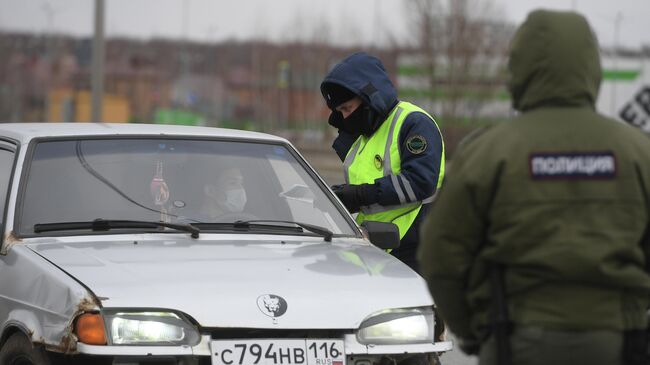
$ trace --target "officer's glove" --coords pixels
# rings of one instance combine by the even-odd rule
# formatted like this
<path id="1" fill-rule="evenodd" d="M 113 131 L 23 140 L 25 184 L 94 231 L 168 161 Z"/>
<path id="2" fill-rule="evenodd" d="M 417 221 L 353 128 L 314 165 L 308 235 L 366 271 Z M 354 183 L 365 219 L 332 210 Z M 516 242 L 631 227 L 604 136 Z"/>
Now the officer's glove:
<path id="1" fill-rule="evenodd" d="M 338 129 L 344 128 L 343 127 L 344 123 L 344 119 L 342 113 L 337 111 L 332 111 L 330 115 L 328 120 L 328 124 Z"/>
<path id="2" fill-rule="evenodd" d="M 374 184 L 362 184 L 358 185 L 342 184 L 332 186 L 332 189 L 348 210 L 351 213 L 359 212 L 361 206 L 369 205 L 376 202 L 376 195 L 377 189 Z"/>

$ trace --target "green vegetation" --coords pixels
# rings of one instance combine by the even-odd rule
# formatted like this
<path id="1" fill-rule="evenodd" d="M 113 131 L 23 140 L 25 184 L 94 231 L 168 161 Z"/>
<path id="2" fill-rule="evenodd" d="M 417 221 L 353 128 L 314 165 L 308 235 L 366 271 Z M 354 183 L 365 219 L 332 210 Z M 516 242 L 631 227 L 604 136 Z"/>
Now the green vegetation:
<path id="1" fill-rule="evenodd" d="M 436 88 L 435 90 L 407 88 L 403 88 L 399 90 L 399 98 L 402 99 L 416 98 L 421 99 L 425 98 L 430 99 L 448 99 L 452 98 L 450 91 L 443 88 Z M 510 100 L 510 96 L 507 90 L 503 87 L 499 87 L 498 89 L 486 91 L 482 90 L 461 90 L 461 94 L 457 97 L 464 99 L 485 100 L 493 100 L 506 101 Z"/>
<path id="2" fill-rule="evenodd" d="M 154 115 L 154 122 L 157 124 L 165 124 L 188 125 L 196 126 L 197 125 L 202 125 L 204 118 L 202 115 L 189 111 L 182 110 L 178 109 L 157 109 Z"/>

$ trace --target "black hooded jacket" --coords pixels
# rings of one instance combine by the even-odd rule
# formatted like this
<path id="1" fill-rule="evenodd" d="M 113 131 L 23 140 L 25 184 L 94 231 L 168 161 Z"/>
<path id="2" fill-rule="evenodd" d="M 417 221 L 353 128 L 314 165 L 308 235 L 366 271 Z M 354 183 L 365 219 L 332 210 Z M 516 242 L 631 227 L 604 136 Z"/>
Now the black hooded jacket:
<path id="1" fill-rule="evenodd" d="M 435 193 L 438 182 L 440 163 L 443 153 L 442 137 L 434 122 L 425 113 L 413 112 L 407 116 L 399 132 L 398 138 L 401 161 L 400 179 L 405 178 L 411 186 L 417 200 L 424 200 Z M 398 104 L 397 93 L 383 65 L 376 57 L 361 52 L 350 55 L 335 66 L 324 79 L 321 85 L 321 90 L 326 101 L 328 101 L 327 90 L 329 84 L 336 84 L 349 90 L 369 106 L 376 115 L 378 127 Z M 394 251 L 395 256 L 399 257 L 409 264 L 414 263 L 414 251 L 417 245 L 419 220 L 427 210 L 426 205 L 402 240 L 400 248 Z M 382 205 L 393 205 L 400 204 L 397 189 L 404 190 L 405 186 L 394 186 L 389 175 L 375 180 L 376 202 Z M 339 134 L 332 146 L 342 161 L 358 137 L 339 129 Z M 421 136 L 427 145 L 423 152 L 414 154 L 407 147 L 407 141 L 414 136 Z M 327 105 L 334 110 L 333 105 Z"/>

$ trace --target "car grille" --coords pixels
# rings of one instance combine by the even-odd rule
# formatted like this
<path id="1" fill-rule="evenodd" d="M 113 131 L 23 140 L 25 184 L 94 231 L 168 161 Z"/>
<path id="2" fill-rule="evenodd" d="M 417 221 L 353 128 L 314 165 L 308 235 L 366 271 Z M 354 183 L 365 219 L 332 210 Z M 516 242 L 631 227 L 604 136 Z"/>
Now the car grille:
<path id="1" fill-rule="evenodd" d="M 200 332 L 205 333 L 210 333 L 212 339 L 243 339 L 266 338 L 341 338 L 346 334 L 353 333 L 352 329 L 347 331 L 338 329 L 320 329 L 316 330 L 312 329 L 294 329 L 288 330 L 284 329 L 280 330 L 270 329 L 231 328 L 205 328 Z"/>

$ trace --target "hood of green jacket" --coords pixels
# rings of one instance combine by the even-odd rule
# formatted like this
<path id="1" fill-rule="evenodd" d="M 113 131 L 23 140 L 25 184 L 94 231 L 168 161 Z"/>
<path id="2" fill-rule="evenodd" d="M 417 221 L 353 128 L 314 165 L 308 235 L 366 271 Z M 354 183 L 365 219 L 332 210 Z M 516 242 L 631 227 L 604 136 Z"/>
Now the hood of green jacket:
<path id="1" fill-rule="evenodd" d="M 576 13 L 538 10 L 531 13 L 516 33 L 512 41 L 509 65 L 510 77 L 508 85 L 513 101 L 513 106 L 516 110 L 524 111 L 543 106 L 589 106 L 594 107 L 602 75 L 597 41 L 585 18 Z"/>

